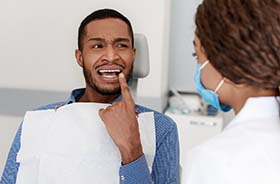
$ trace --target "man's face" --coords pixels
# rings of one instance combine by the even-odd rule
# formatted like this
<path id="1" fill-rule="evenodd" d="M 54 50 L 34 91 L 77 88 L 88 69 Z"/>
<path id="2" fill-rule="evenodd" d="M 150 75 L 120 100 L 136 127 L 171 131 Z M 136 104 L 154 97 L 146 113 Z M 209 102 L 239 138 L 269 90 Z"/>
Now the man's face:
<path id="1" fill-rule="evenodd" d="M 135 56 L 135 50 L 132 45 L 132 39 L 129 33 L 128 27 L 126 23 L 119 19 L 113 18 L 106 18 L 108 19 L 95 20 L 86 25 L 85 30 L 85 34 L 82 41 L 83 49 L 82 51 L 76 49 L 76 59 L 79 64 L 83 69 L 84 74 L 87 85 L 91 87 L 94 90 L 103 95 L 115 95 L 120 92 L 120 88 L 118 79 L 118 75 L 121 71 L 124 74 L 127 80 L 129 79 L 132 72 L 133 67 L 133 63 Z"/>

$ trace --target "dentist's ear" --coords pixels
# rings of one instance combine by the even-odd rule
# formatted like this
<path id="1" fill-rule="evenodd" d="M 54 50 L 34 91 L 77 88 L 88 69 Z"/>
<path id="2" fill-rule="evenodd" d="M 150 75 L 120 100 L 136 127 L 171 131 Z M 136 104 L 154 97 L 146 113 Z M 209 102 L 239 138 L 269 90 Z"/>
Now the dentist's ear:
<path id="1" fill-rule="evenodd" d="M 82 53 L 79 49 L 76 49 L 75 52 L 75 57 L 78 64 L 79 64 L 82 68 L 84 64 L 83 60 Z"/>

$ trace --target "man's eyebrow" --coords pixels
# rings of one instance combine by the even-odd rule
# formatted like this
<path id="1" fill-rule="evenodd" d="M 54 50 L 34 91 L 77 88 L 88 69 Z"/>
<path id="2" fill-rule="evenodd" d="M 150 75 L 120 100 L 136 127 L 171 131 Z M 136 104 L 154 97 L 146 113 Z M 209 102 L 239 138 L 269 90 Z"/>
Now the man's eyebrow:
<path id="1" fill-rule="evenodd" d="M 104 38 L 94 37 L 93 38 L 89 38 L 88 41 L 105 41 L 105 39 Z"/>
<path id="2" fill-rule="evenodd" d="M 114 42 L 122 42 L 120 41 L 130 42 L 130 39 L 126 38 L 118 38 L 114 39 Z"/>
<path id="3" fill-rule="evenodd" d="M 121 38 L 117 38 L 112 41 L 115 42 L 122 42 L 120 41 L 130 42 L 130 39 L 129 38 L 125 38 L 119 37 Z M 100 41 L 105 42 L 105 39 L 104 38 L 94 37 L 93 38 L 89 38 L 88 41 Z"/>

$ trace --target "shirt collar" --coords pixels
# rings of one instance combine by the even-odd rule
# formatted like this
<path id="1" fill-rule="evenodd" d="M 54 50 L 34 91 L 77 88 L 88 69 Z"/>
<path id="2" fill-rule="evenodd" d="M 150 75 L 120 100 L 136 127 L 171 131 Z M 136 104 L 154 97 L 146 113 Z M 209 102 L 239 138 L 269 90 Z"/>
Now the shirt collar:
<path id="1" fill-rule="evenodd" d="M 71 93 L 70 97 L 66 100 L 66 104 L 69 104 L 77 102 L 83 95 L 85 92 L 85 88 L 80 88 L 78 89 L 74 89 Z M 109 103 L 117 102 L 122 100 L 122 96 L 120 95 L 111 102 Z"/>

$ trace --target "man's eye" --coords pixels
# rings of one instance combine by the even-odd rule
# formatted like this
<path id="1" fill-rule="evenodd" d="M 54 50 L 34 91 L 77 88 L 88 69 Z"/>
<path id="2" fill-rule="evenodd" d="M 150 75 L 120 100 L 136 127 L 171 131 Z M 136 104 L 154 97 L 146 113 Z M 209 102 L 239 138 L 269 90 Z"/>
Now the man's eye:
<path id="1" fill-rule="evenodd" d="M 95 49 L 102 48 L 103 48 L 103 45 L 99 44 L 96 44 L 91 47 Z"/>
<path id="2" fill-rule="evenodd" d="M 117 48 L 128 48 L 128 45 L 126 44 L 117 44 Z"/>

